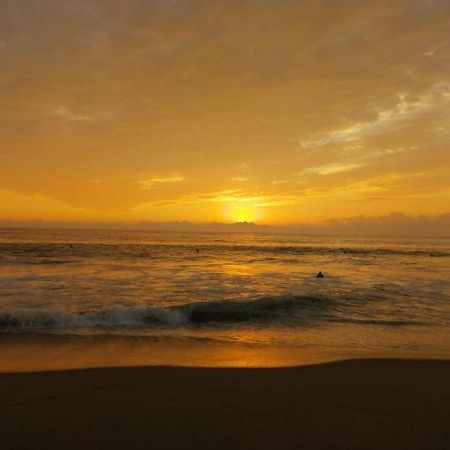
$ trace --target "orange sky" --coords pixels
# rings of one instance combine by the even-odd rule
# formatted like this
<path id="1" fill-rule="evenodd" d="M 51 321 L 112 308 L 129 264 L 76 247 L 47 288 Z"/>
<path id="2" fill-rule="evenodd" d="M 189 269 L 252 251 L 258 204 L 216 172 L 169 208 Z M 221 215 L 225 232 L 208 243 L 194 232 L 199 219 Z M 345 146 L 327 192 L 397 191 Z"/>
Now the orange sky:
<path id="1" fill-rule="evenodd" d="M 307 222 L 362 215 L 383 215 L 395 211 L 410 214 L 435 215 L 450 211 L 450 2 L 446 0 L 299 1 L 261 0 L 163 1 L 7 0 L 0 3 L 0 220 L 134 221 L 252 221 L 277 224 Z"/>

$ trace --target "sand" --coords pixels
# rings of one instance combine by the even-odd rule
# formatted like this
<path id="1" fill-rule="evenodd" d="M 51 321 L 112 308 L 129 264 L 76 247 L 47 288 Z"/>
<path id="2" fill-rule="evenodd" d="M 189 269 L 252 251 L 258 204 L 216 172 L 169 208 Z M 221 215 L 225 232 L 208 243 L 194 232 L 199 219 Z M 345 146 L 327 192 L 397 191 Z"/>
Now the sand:
<path id="1" fill-rule="evenodd" d="M 450 361 L 390 360 L 352 360 L 335 363 L 289 368 L 250 369 L 150 367 L 109 368 L 9 374 L 0 374 L 0 428 L 2 449 L 109 449 L 309 449 L 450 449 Z"/>

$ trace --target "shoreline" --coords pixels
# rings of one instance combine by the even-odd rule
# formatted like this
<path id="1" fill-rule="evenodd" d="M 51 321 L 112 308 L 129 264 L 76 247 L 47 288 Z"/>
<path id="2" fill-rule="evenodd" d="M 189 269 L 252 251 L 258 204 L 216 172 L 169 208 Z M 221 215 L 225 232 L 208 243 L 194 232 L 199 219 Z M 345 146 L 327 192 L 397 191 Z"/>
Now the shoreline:
<path id="1" fill-rule="evenodd" d="M 297 367 L 273 368 L 124 367 L 0 374 L 0 429 L 3 447 L 14 449 L 133 449 L 254 449 L 401 449 L 442 450 L 450 448 L 450 390 L 447 383 L 450 378 L 450 360 L 370 359 L 355 359 L 343 361 Z"/>
<path id="2" fill-rule="evenodd" d="M 305 366 L 359 359 L 393 359 L 450 360 L 449 352 L 411 350 L 408 352 L 389 349 L 355 349 L 320 345 L 252 344 L 196 337 L 156 335 L 68 335 L 26 333 L 22 334 L 0 334 L 0 373 L 19 373 L 118 367 L 153 367 L 157 366 L 176 367 L 227 368 L 277 368 Z"/>

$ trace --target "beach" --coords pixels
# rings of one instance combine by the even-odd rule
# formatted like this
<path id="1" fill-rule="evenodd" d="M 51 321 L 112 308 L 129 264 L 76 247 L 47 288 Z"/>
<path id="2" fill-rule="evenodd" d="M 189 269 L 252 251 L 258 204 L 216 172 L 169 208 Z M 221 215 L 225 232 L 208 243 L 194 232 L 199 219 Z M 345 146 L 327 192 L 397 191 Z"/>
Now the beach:
<path id="1" fill-rule="evenodd" d="M 426 360 L 368 359 L 345 361 L 299 367 L 255 369 L 235 368 L 128 367 L 0 374 L 0 430 L 4 449 L 164 449 L 421 449 L 450 449 L 450 390 L 448 384 L 450 377 L 450 361 Z"/>
<path id="2" fill-rule="evenodd" d="M 111 449 L 233 450 L 237 449 L 450 450 L 450 369 L 449 274 L 450 243 L 449 239 L 388 238 L 321 238 L 276 234 L 174 233 L 71 230 L 0 231 L 0 450 Z M 324 279 L 314 277 L 318 270 L 324 270 Z"/>

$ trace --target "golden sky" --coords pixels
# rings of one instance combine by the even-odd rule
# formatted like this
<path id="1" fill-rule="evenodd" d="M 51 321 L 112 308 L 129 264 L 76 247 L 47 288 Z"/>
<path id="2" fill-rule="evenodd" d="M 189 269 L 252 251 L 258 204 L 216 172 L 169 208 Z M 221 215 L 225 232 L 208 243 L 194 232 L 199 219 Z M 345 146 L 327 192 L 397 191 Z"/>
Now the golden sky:
<path id="1" fill-rule="evenodd" d="M 273 224 L 309 222 L 363 215 L 375 216 L 393 213 L 436 215 L 450 211 L 450 0 L 222 0 L 200 1 L 176 0 L 0 0 L 0 220 L 141 221 L 250 221 Z"/>

